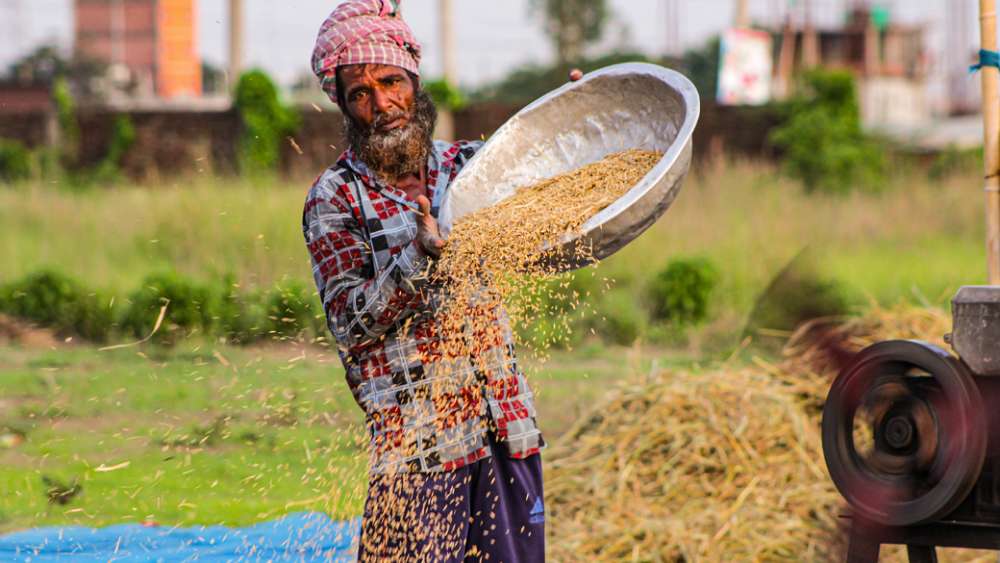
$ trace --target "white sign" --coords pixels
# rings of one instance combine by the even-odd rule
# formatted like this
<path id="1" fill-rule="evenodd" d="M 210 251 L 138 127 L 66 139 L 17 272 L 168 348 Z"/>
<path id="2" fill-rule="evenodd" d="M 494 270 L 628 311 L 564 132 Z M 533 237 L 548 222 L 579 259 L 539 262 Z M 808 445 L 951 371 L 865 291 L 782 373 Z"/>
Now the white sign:
<path id="1" fill-rule="evenodd" d="M 723 35 L 721 40 L 717 98 L 718 103 L 724 105 L 760 105 L 769 102 L 771 93 L 772 61 L 772 40 L 769 33 L 745 29 L 729 29 Z"/>

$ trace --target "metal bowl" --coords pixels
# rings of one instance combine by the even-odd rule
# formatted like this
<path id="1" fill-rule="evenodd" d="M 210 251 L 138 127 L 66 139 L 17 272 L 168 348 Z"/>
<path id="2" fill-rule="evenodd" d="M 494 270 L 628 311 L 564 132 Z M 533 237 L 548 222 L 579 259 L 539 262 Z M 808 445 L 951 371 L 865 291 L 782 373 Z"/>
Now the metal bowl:
<path id="1" fill-rule="evenodd" d="M 611 255 L 642 233 L 666 211 L 679 191 L 691 163 L 691 139 L 700 111 L 699 96 L 693 84 L 678 72 L 652 64 L 626 63 L 607 67 L 587 75 L 577 82 L 569 83 L 533 102 L 507 121 L 485 144 L 458 175 L 444 197 L 439 214 L 439 224 L 446 235 L 457 219 L 477 210 L 494 204 L 512 195 L 519 189 L 597 161 L 610 154 L 634 148 L 660 151 L 665 155 L 646 176 L 615 202 L 586 221 L 578 233 L 547 245 L 560 247 L 551 255 L 551 263 L 561 270 L 574 269 Z M 589 245 L 590 253 L 576 253 L 580 244 Z"/>

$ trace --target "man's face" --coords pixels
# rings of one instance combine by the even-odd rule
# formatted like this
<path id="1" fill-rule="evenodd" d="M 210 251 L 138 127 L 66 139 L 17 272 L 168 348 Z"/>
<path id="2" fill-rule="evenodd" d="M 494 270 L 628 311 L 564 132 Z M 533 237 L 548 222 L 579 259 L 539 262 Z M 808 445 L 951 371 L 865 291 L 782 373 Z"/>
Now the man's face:
<path id="1" fill-rule="evenodd" d="M 437 117 L 435 108 L 427 93 L 420 89 L 413 78 L 403 69 L 394 66 L 375 64 L 344 65 L 338 69 L 338 91 L 342 93 L 343 110 L 345 114 L 347 138 L 355 155 L 385 182 L 392 184 L 407 174 L 418 174 L 426 163 L 432 147 L 432 136 Z"/>
<path id="2" fill-rule="evenodd" d="M 357 65 L 347 65 L 338 69 L 347 113 L 363 127 L 372 128 L 383 133 L 407 124 L 411 116 L 414 99 L 415 85 L 405 70 L 396 66 L 377 64 L 361 64 Z"/>

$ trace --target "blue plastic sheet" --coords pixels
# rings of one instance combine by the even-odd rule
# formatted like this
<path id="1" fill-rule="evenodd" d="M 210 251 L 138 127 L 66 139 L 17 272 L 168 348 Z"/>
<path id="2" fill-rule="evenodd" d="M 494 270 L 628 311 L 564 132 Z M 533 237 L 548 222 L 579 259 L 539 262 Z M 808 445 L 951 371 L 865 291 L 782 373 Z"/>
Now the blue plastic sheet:
<path id="1" fill-rule="evenodd" d="M 183 562 L 252 561 L 353 561 L 356 556 L 356 540 L 361 521 L 333 521 L 323 513 L 294 513 L 280 519 L 243 528 L 229 528 L 221 526 L 204 526 L 189 528 L 167 527 L 145 527 L 139 524 L 121 525 L 98 529 L 80 527 L 44 528 L 17 532 L 0 537 L 0 561 L 48 562 L 70 560 L 75 562 L 142 561 Z"/>

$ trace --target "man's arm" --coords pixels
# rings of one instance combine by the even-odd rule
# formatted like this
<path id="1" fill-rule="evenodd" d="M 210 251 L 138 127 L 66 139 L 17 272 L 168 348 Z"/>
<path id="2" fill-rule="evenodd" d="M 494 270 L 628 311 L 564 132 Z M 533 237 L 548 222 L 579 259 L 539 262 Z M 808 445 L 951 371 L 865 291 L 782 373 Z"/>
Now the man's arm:
<path id="1" fill-rule="evenodd" d="M 351 350 L 364 347 L 382 336 L 396 323 L 421 308 L 424 302 L 420 290 L 426 285 L 429 260 L 414 240 L 375 273 L 373 265 L 372 252 L 365 241 L 361 228 L 346 202 L 318 184 L 310 192 L 303 215 L 303 230 L 312 263 L 314 279 L 326 314 L 328 326 L 340 345 Z"/>

